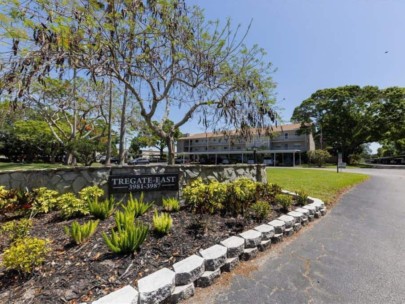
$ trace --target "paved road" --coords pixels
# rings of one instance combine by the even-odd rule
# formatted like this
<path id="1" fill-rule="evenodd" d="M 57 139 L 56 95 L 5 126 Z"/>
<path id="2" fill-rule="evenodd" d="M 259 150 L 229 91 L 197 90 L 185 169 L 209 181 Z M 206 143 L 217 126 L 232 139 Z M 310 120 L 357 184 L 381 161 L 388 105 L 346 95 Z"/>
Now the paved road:
<path id="1" fill-rule="evenodd" d="M 338 303 L 405 303 L 405 170 L 362 169 L 355 171 L 368 173 L 373 176 L 366 182 L 345 194 L 337 205 L 321 220 L 304 229 L 294 238 L 289 241 L 282 243 L 255 260 L 239 265 L 240 269 L 225 277 L 221 277 L 218 283 L 206 290 L 198 289 L 196 296 L 186 303 Z"/>

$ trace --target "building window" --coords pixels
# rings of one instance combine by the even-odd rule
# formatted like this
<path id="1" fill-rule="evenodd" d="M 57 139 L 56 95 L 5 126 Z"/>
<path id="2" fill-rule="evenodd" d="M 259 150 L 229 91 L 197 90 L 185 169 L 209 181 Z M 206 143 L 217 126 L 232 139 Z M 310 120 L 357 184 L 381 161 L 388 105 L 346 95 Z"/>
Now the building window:
<path id="1" fill-rule="evenodd" d="M 284 135 L 284 139 L 286 139 L 287 141 L 288 137 L 288 133 L 285 133 Z"/>
<path id="2" fill-rule="evenodd" d="M 284 147 L 285 150 L 288 150 L 288 144 L 285 144 Z"/>
<path id="3" fill-rule="evenodd" d="M 225 146 L 224 149 L 225 150 L 227 150 L 229 148 Z"/>
<path id="4" fill-rule="evenodd" d="M 193 142 L 197 143 L 199 142 L 199 141 L 198 139 Z"/>

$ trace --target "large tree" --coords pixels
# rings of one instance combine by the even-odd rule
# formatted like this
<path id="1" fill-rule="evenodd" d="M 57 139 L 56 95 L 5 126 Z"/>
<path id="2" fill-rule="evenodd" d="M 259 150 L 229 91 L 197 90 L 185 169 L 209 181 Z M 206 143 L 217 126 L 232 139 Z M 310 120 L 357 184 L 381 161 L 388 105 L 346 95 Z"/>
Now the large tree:
<path id="1" fill-rule="evenodd" d="M 352 85 L 342 87 L 319 90 L 312 94 L 311 97 L 303 101 L 300 106 L 296 107 L 293 113 L 291 120 L 297 122 L 301 122 L 306 127 L 305 123 L 311 123 L 313 127 L 313 131 L 319 147 L 322 148 L 332 147 L 334 151 L 343 152 L 345 160 L 348 160 L 348 155 L 361 153 L 365 143 L 399 140 L 404 134 L 405 109 L 405 92 L 403 88 L 394 87 L 381 90 L 377 87 L 369 86 L 361 87 Z"/>
<path id="2" fill-rule="evenodd" d="M 336 150 L 343 153 L 346 160 L 348 155 L 359 152 L 363 143 L 375 141 L 373 129 L 374 123 L 368 123 L 372 117 L 369 112 L 369 105 L 379 98 L 379 88 L 373 87 L 346 86 L 337 88 L 319 90 L 303 101 L 299 107 L 295 108 L 293 115 L 291 119 L 296 122 L 312 123 L 314 127 L 314 133 L 319 143 L 320 148 L 332 147 Z"/>
<path id="3" fill-rule="evenodd" d="M 89 73 L 93 78 L 111 77 L 132 94 L 144 121 L 153 131 L 166 141 L 169 152 L 169 163 L 174 161 L 174 138 L 176 130 L 193 117 L 199 116 L 203 123 L 213 126 L 217 129 L 236 127 L 241 131 L 241 135 L 247 136 L 251 127 L 266 127 L 276 117 L 271 107 L 273 103 L 272 91 L 274 84 L 270 76 L 272 66 L 263 61 L 264 51 L 256 46 L 248 48 L 242 44 L 245 33 L 232 29 L 229 21 L 222 27 L 216 22 L 207 22 L 198 7 L 188 7 L 183 0 L 91 1 L 33 0 L 22 3 L 11 2 L 1 8 L 4 27 L 3 37 L 8 38 L 13 54 L 12 59 L 2 72 L 2 86 L 17 98 L 23 95 L 28 90 L 33 78 L 40 78 L 50 73 L 61 73 L 70 70 Z M 164 130 L 163 123 L 168 118 L 175 122 L 170 130 Z M 172 119 L 172 110 L 181 108 L 182 116 L 176 120 Z M 152 121 L 161 121 L 157 125 Z"/>
<path id="4" fill-rule="evenodd" d="M 167 142 L 159 136 L 151 129 L 145 124 L 138 132 L 138 134 L 133 138 L 131 142 L 131 146 L 132 150 L 136 151 L 140 151 L 141 148 L 149 147 L 153 147 L 158 149 L 160 153 L 160 158 L 163 159 L 164 157 L 164 149 L 167 148 Z M 167 133 L 172 128 L 174 123 L 170 120 L 165 120 L 163 123 L 163 128 Z M 179 129 L 177 129 L 174 135 L 174 139 L 176 140 L 182 135 Z M 158 126 L 159 122 L 155 121 L 154 120 L 153 124 Z"/>
<path id="5" fill-rule="evenodd" d="M 23 96 L 24 100 L 29 102 L 31 107 L 35 109 L 42 117 L 47 122 L 55 140 L 64 147 L 67 154 L 66 160 L 68 164 L 75 164 L 75 156 L 80 154 L 76 148 L 83 147 L 85 142 L 87 147 L 97 147 L 97 151 L 100 151 L 99 143 L 103 141 L 107 135 L 107 119 L 110 114 L 107 106 L 109 95 L 108 85 L 100 82 L 93 82 L 77 77 L 71 80 L 63 80 L 46 77 L 40 82 L 35 82 L 30 89 Z"/>

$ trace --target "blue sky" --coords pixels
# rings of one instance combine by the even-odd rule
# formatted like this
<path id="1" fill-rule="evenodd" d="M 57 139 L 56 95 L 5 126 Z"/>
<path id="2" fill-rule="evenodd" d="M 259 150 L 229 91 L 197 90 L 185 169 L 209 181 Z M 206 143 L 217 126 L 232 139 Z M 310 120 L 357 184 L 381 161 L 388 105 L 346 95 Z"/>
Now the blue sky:
<path id="1" fill-rule="evenodd" d="M 283 109 L 280 113 L 285 122 L 288 122 L 295 107 L 317 90 L 346 85 L 375 85 L 381 88 L 405 85 L 405 1 L 401 0 L 188 0 L 188 4 L 196 4 L 204 9 L 207 19 L 218 19 L 224 23 L 229 16 L 236 27 L 238 23 L 246 28 L 251 20 L 254 20 L 246 41 L 248 45 L 257 43 L 267 51 L 267 58 L 278 70 L 272 75 L 277 85 L 277 107 Z M 186 125 L 187 132 L 204 132 L 194 121 Z"/>

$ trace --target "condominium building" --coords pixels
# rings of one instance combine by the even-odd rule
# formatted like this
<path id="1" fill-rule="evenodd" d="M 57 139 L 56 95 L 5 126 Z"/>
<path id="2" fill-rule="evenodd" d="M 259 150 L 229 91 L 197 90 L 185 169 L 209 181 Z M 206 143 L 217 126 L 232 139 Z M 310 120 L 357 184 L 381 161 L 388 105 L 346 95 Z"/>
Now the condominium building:
<path id="1" fill-rule="evenodd" d="M 179 157 L 192 162 L 208 163 L 217 164 L 221 163 L 225 164 L 230 163 L 264 163 L 270 165 L 295 165 L 301 163 L 301 156 L 304 152 L 315 149 L 315 146 L 312 134 L 302 134 L 297 132 L 300 128 L 301 124 L 289 124 L 273 127 L 269 135 L 254 135 L 248 140 L 239 137 L 235 131 L 227 134 L 217 133 L 209 133 L 187 134 L 178 140 L 177 145 L 177 153 Z"/>

